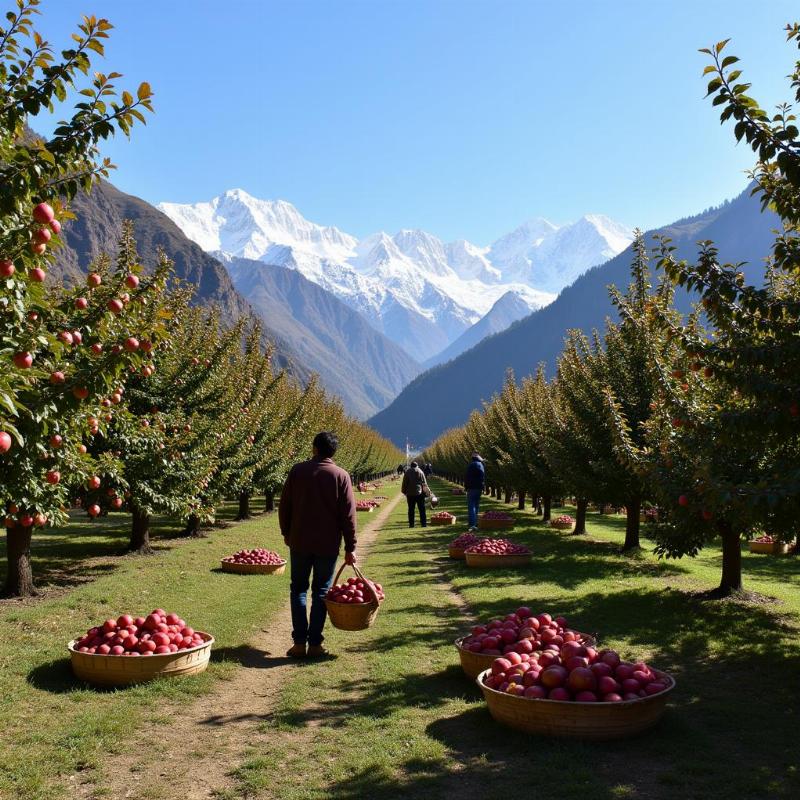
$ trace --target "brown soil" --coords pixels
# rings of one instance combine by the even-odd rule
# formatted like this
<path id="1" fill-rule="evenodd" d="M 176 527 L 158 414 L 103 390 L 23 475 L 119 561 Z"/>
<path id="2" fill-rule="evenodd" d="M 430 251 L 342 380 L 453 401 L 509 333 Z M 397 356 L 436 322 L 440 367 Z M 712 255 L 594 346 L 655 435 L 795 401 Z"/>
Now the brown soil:
<path id="1" fill-rule="evenodd" d="M 70 776 L 73 797 L 81 799 L 107 797 L 122 800 L 155 800 L 159 798 L 180 798 L 184 800 L 209 800 L 234 787 L 230 774 L 239 764 L 245 751 L 255 745 L 263 745 L 268 736 L 260 724 L 271 717 L 283 686 L 299 663 L 286 658 L 285 652 L 291 644 L 291 624 L 288 602 L 269 622 L 269 626 L 240 653 L 241 666 L 230 680 L 221 683 L 213 693 L 202 697 L 173 717 L 148 725 L 126 747 L 125 752 L 116 755 L 109 761 L 111 768 L 89 776 L 89 782 L 80 783 L 88 776 Z M 384 505 L 359 532 L 359 555 L 362 561 L 379 529 L 403 496 L 399 494 L 394 500 Z"/>

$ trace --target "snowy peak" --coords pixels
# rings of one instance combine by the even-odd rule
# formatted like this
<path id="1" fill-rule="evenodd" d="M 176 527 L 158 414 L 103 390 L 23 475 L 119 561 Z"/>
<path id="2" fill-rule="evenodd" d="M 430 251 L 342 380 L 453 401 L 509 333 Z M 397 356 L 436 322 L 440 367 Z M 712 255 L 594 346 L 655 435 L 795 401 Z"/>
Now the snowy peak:
<path id="1" fill-rule="evenodd" d="M 358 240 L 334 227 L 317 225 L 305 219 L 292 203 L 282 200 L 261 200 L 240 189 L 232 189 L 208 202 L 185 205 L 170 203 L 159 203 L 158 208 L 173 219 L 184 232 L 206 250 L 219 250 L 245 258 L 261 259 L 269 247 L 274 244 L 297 246 L 315 253 L 320 257 L 337 258 L 345 257 L 355 246 Z"/>

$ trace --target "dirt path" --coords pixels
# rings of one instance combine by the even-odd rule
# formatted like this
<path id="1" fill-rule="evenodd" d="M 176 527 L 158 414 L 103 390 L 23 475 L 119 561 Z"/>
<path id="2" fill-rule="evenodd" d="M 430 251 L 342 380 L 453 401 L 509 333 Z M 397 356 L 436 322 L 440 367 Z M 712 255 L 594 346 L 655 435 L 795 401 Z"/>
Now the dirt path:
<path id="1" fill-rule="evenodd" d="M 213 693 L 202 697 L 163 724 L 149 725 L 123 752 L 108 758 L 109 768 L 94 776 L 92 782 L 80 783 L 80 776 L 69 776 L 74 797 L 83 799 L 101 797 L 131 800 L 156 800 L 180 798 L 184 800 L 207 800 L 218 796 L 233 784 L 229 776 L 248 747 L 265 742 L 269 735 L 259 731 L 259 724 L 269 717 L 292 670 L 303 667 L 283 655 L 292 642 L 289 601 L 240 655 L 241 667 L 232 679 L 221 683 Z M 381 527 L 403 496 L 399 495 L 385 504 L 370 522 L 359 531 L 358 553 L 362 562 Z"/>

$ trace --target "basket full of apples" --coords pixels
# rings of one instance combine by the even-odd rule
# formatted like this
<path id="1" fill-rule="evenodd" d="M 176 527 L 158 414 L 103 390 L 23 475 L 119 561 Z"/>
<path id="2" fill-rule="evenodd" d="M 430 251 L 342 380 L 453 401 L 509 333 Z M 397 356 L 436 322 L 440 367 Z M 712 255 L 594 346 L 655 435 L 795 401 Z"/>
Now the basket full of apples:
<path id="1" fill-rule="evenodd" d="M 84 635 L 68 643 L 73 673 L 79 678 L 89 683 L 104 686 L 121 686 L 149 681 L 157 678 L 188 675 L 202 672 L 207 668 L 214 639 L 210 634 L 194 630 L 177 614 L 156 609 L 145 617 L 134 617 L 127 613 L 91 628 Z"/>
<path id="2" fill-rule="evenodd" d="M 781 555 L 786 554 L 789 550 L 789 545 L 786 543 L 769 534 L 763 534 L 747 542 L 749 551 L 753 553 L 762 553 L 777 555 Z"/>
<path id="3" fill-rule="evenodd" d="M 465 549 L 465 560 L 468 567 L 498 567 L 523 566 L 529 564 L 533 554 L 527 546 L 517 544 L 505 538 L 482 538 Z"/>
<path id="4" fill-rule="evenodd" d="M 668 674 L 641 662 L 634 663 L 622 660 L 617 652 L 610 650 L 597 651 L 576 641 L 565 641 L 560 650 L 535 651 L 529 654 L 512 651 L 494 660 L 490 668 L 480 673 L 476 679 L 494 719 L 513 728 L 530 733 L 599 740 L 617 739 L 636 734 L 654 725 L 663 714 L 668 696 L 675 687 L 675 680 Z"/>
<path id="5" fill-rule="evenodd" d="M 358 512 L 371 513 L 375 507 L 381 505 L 371 500 L 356 500 L 356 509 Z"/>
<path id="6" fill-rule="evenodd" d="M 279 575 L 285 573 L 286 560 L 277 553 L 273 551 L 261 548 L 242 550 L 221 560 L 221 569 L 226 572 L 241 574 L 274 574 Z"/>
<path id="7" fill-rule="evenodd" d="M 432 525 L 452 525 L 456 523 L 457 519 L 454 515 L 446 511 L 441 511 L 434 514 L 429 518 Z"/>
<path id="8" fill-rule="evenodd" d="M 467 532 L 459 535 L 449 543 L 448 551 L 450 558 L 457 559 L 465 559 L 465 549 L 479 542 L 481 538 L 471 533 Z"/>
<path id="9" fill-rule="evenodd" d="M 478 520 L 478 528 L 482 530 L 495 530 L 510 529 L 514 527 L 515 520 L 512 516 L 505 512 L 491 510 L 493 511 L 487 511 L 481 514 Z"/>
<path id="10" fill-rule="evenodd" d="M 462 667 L 467 676 L 474 679 L 482 672 L 490 667 L 497 657 L 513 652 L 529 655 L 535 652 L 559 652 L 564 643 L 576 641 L 587 647 L 593 647 L 597 644 L 594 636 L 573 629 L 562 615 L 554 617 L 546 612 L 535 614 L 525 605 L 501 618 L 473 626 L 471 633 L 455 641 Z"/>
<path id="11" fill-rule="evenodd" d="M 567 514 L 563 514 L 550 520 L 550 527 L 559 530 L 565 530 L 572 529 L 575 521 L 573 517 Z"/>
<path id="12" fill-rule="evenodd" d="M 373 625 L 381 604 L 385 598 L 381 584 L 373 582 L 364 576 L 357 566 L 351 566 L 356 575 L 340 584 L 339 580 L 346 564 L 342 563 L 324 600 L 332 625 L 341 630 L 355 631 L 367 629 Z"/>

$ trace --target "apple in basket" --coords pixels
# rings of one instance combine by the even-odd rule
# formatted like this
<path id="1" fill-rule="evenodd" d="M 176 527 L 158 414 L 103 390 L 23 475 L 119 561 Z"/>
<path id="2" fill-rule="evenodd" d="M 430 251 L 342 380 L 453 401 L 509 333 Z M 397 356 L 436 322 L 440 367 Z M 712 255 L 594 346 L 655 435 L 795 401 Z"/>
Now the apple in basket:
<path id="1" fill-rule="evenodd" d="M 75 641 L 74 648 L 79 652 L 89 654 L 135 657 L 167 654 L 189 649 L 204 644 L 203 638 L 178 615 L 174 613 L 168 613 L 161 609 L 155 609 L 145 617 L 134 617 L 129 614 L 124 614 L 115 619 L 109 619 L 100 625 L 91 628 L 81 637 Z"/>
<path id="2" fill-rule="evenodd" d="M 474 554 L 495 555 L 528 555 L 531 553 L 530 549 L 523 545 L 519 545 L 507 539 L 501 538 L 484 538 L 464 549 L 466 553 Z"/>
<path id="3" fill-rule="evenodd" d="M 543 699 L 576 702 L 620 702 L 624 700 L 636 700 L 658 694 L 670 688 L 670 681 L 658 676 L 643 662 L 634 663 L 622 661 L 614 650 L 597 651 L 578 645 L 586 653 L 585 664 L 577 664 L 571 668 L 565 663 L 550 663 L 542 670 L 540 652 L 518 654 L 514 653 L 495 659 L 489 672 L 484 679 L 485 685 L 502 692 L 531 699 Z M 564 644 L 556 658 L 560 661 L 576 657 L 575 642 Z"/>
<path id="4" fill-rule="evenodd" d="M 325 598 L 333 602 L 352 604 L 363 604 L 373 602 L 373 595 L 363 580 L 357 577 L 352 577 L 342 584 L 336 584 L 331 587 Z M 379 601 L 383 601 L 385 597 L 381 584 L 377 583 L 372 583 Z"/>

